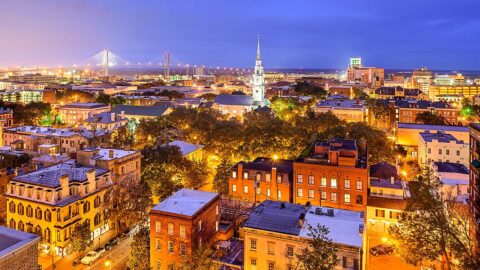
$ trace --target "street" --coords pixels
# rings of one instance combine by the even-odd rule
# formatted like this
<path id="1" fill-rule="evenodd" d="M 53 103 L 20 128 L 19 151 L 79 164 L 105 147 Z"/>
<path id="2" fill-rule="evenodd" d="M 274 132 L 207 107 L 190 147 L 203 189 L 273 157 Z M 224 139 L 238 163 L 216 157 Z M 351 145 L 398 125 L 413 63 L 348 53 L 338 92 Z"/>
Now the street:
<path id="1" fill-rule="evenodd" d="M 74 257 L 70 256 L 65 257 L 56 261 L 55 264 L 55 270 L 71 269 L 78 270 L 98 270 L 107 269 L 118 270 L 122 270 L 126 269 L 126 265 L 130 249 L 130 245 L 132 241 L 132 236 L 122 240 L 118 245 L 114 246 L 111 250 L 107 250 L 100 259 L 96 260 L 91 266 L 79 264 L 80 265 L 74 266 L 72 264 L 73 259 L 74 261 Z M 52 265 L 48 264 L 48 266 L 44 266 L 43 270 L 52 270 L 51 266 Z M 43 257 L 41 261 L 48 263 L 49 256 L 45 256 L 47 257 Z M 107 259 L 110 259 L 112 266 L 106 266 Z"/>

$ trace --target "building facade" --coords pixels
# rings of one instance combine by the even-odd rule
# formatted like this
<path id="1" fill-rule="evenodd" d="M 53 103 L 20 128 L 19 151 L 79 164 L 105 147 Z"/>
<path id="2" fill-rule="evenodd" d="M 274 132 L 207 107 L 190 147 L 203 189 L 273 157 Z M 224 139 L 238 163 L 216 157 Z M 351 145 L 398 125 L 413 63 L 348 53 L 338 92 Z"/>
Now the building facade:
<path id="1" fill-rule="evenodd" d="M 292 177 L 293 179 L 293 161 L 287 160 L 277 160 L 260 157 L 251 162 L 247 162 L 241 161 L 232 167 L 229 178 L 229 194 L 234 198 L 243 200 L 254 203 L 261 202 L 265 200 L 272 200 L 288 202 L 293 202 L 292 192 L 293 188 Z"/>
<path id="2" fill-rule="evenodd" d="M 359 211 L 365 210 L 366 205 L 368 178 L 368 174 L 366 152 L 366 147 L 363 149 L 357 149 L 357 142 L 353 140 L 342 140 L 334 139 L 329 141 L 317 142 L 305 151 L 302 157 L 298 158 L 294 163 L 293 195 L 294 203 L 303 204 L 310 202 L 312 205 Z"/>
<path id="3" fill-rule="evenodd" d="M 62 106 L 58 111 L 59 115 L 62 121 L 66 124 L 72 125 L 74 126 L 82 123 L 91 116 L 100 114 L 106 112 L 110 112 L 111 108 L 110 105 L 106 105 L 102 103 L 72 103 Z"/>
<path id="4" fill-rule="evenodd" d="M 470 124 L 470 160 L 469 197 L 469 211 L 473 221 L 478 221 L 480 218 L 480 124 Z M 477 245 L 476 249 L 480 250 L 480 222 L 471 222 L 472 229 L 472 233 L 476 240 Z"/>
<path id="5" fill-rule="evenodd" d="M 192 256 L 192 252 L 200 246 L 210 244 L 216 240 L 216 235 L 219 229 L 220 215 L 219 202 L 221 196 L 217 193 L 199 191 L 195 190 L 181 189 L 151 209 L 150 216 L 150 266 L 155 270 L 168 270 L 173 269 L 184 261 L 187 256 Z"/>
<path id="6" fill-rule="evenodd" d="M 453 135 L 444 133 L 438 131 L 435 133 L 431 133 L 428 131 L 419 133 L 418 156 L 418 163 L 422 166 L 429 165 L 431 161 L 438 162 L 445 162 L 458 163 L 468 167 L 469 164 L 469 148 L 467 143 L 461 140 L 456 139 Z"/>
<path id="7" fill-rule="evenodd" d="M 38 244 L 41 238 L 37 235 L 24 232 L 0 226 L 0 238 L 2 242 L 0 250 L 0 269 L 17 270 L 28 270 L 39 269 L 38 258 Z"/>

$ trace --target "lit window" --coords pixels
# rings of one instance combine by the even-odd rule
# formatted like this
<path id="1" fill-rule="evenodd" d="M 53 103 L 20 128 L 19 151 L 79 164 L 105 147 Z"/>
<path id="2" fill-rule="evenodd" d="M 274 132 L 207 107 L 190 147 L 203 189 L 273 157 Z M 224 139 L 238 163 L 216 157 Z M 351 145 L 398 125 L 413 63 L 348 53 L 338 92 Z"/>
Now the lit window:
<path id="1" fill-rule="evenodd" d="M 244 186 L 244 193 L 247 194 L 248 192 L 248 186 Z"/>
<path id="2" fill-rule="evenodd" d="M 346 203 L 350 203 L 350 194 L 344 194 L 344 202 Z"/>
<path id="3" fill-rule="evenodd" d="M 243 174 L 243 178 L 246 179 L 248 179 L 248 172 L 244 172 Z"/>
<path id="4" fill-rule="evenodd" d="M 250 242 L 250 250 L 255 251 L 257 250 L 257 240 L 255 239 L 251 239 Z"/>
<path id="5" fill-rule="evenodd" d="M 172 223 L 168 223 L 168 235 L 173 235 L 174 233 L 174 224 Z"/>
<path id="6" fill-rule="evenodd" d="M 314 185 L 314 176 L 313 175 L 309 175 L 308 180 L 308 184 L 310 185 Z"/>
<path id="7" fill-rule="evenodd" d="M 308 190 L 308 197 L 310 198 L 314 198 L 314 190 L 310 190 L 312 189 Z"/>
<path id="8" fill-rule="evenodd" d="M 180 236 L 181 238 L 185 238 L 186 236 L 186 229 L 185 225 L 180 225 Z"/>
<path id="9" fill-rule="evenodd" d="M 271 174 L 267 174 L 265 175 L 266 181 L 267 182 L 271 182 Z"/>
<path id="10" fill-rule="evenodd" d="M 299 174 L 298 176 L 297 174 L 297 183 L 303 183 L 303 175 Z"/>
<path id="11" fill-rule="evenodd" d="M 336 202 L 337 200 L 337 193 L 335 192 L 333 192 L 329 195 L 331 195 L 331 201 Z"/>
<path id="12" fill-rule="evenodd" d="M 337 188 L 337 180 L 334 178 L 332 178 L 331 181 L 331 187 L 333 188 Z"/>
<path id="13" fill-rule="evenodd" d="M 326 191 L 322 191 L 321 194 L 321 200 L 327 200 L 327 192 Z"/>
<path id="14" fill-rule="evenodd" d="M 282 198 L 282 194 L 281 190 L 278 190 L 277 195 L 278 193 L 278 199 L 281 199 Z"/>
<path id="15" fill-rule="evenodd" d="M 237 189 L 235 184 L 233 184 L 232 187 L 232 191 L 235 192 L 237 191 Z"/>
<path id="16" fill-rule="evenodd" d="M 237 178 L 237 172 L 235 171 L 232 172 L 232 177 L 235 178 Z"/>
<path id="17" fill-rule="evenodd" d="M 161 229 L 161 222 L 159 221 L 155 221 L 155 231 L 158 233 L 160 233 Z"/>
<path id="18" fill-rule="evenodd" d="M 321 185 L 322 187 L 326 187 L 327 179 L 328 178 L 322 177 L 321 180 Z"/>
<path id="19" fill-rule="evenodd" d="M 345 189 L 350 189 L 350 180 L 349 179 L 345 179 L 344 181 L 344 185 Z"/>
<path id="20" fill-rule="evenodd" d="M 174 251 L 174 242 L 172 241 L 168 241 L 168 251 L 169 253 L 173 253 Z"/>
<path id="21" fill-rule="evenodd" d="M 362 190 L 363 188 L 363 182 L 361 180 L 357 180 L 356 183 L 356 189 L 358 190 Z"/>
<path id="22" fill-rule="evenodd" d="M 270 195 L 270 188 L 268 188 L 267 187 L 266 192 L 267 197 L 270 197 L 271 193 Z"/>
<path id="23" fill-rule="evenodd" d="M 297 197 L 303 197 L 303 189 L 297 189 Z"/>

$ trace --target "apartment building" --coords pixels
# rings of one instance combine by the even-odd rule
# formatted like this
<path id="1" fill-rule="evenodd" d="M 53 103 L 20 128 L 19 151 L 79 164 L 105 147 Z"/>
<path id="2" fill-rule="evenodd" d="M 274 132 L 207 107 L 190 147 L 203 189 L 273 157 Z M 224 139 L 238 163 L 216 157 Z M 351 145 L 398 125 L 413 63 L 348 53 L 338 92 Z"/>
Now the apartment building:
<path id="1" fill-rule="evenodd" d="M 438 131 L 435 133 L 431 133 L 428 131 L 419 133 L 418 156 L 418 161 L 419 165 L 424 166 L 428 165 L 431 161 L 438 162 L 448 162 L 461 164 L 465 166 L 469 166 L 469 151 L 468 144 L 461 140 L 456 139 L 453 135 Z"/>
<path id="2" fill-rule="evenodd" d="M 112 106 L 101 103 L 84 103 L 78 102 L 76 103 L 72 103 L 61 106 L 58 111 L 59 115 L 61 119 L 65 124 L 72 125 L 78 125 L 82 123 L 91 116 L 100 114 L 106 112 L 110 112 Z"/>

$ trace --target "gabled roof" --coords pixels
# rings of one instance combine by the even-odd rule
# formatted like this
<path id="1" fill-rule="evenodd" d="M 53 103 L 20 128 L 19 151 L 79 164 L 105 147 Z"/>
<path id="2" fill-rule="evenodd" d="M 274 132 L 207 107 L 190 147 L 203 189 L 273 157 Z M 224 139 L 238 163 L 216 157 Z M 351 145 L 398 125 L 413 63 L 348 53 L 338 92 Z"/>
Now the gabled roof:
<path id="1" fill-rule="evenodd" d="M 390 180 L 392 176 L 395 179 L 399 179 L 399 176 L 398 176 L 396 167 L 392 165 L 387 162 L 381 162 L 370 166 L 370 178 L 385 179 L 386 179 Z"/>
<path id="2" fill-rule="evenodd" d="M 228 95 L 225 94 L 221 95 L 215 96 L 214 103 L 221 105 L 229 105 L 248 106 L 252 106 L 254 101 L 252 96 L 244 95 Z"/>
<path id="3" fill-rule="evenodd" d="M 129 115 L 142 116 L 150 116 L 154 117 L 157 116 L 161 116 L 167 113 L 167 111 L 172 107 L 168 106 L 142 106 L 122 105 L 116 105 L 111 111 L 120 114 L 123 112 L 128 116 Z"/>

